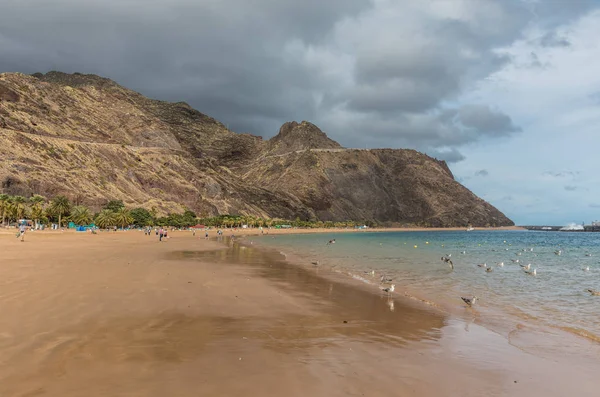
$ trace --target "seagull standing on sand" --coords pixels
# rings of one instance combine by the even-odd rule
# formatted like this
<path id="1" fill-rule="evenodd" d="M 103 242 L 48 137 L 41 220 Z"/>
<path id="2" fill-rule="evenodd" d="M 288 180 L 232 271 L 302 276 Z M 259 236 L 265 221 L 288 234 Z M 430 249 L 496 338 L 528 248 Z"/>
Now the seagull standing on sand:
<path id="1" fill-rule="evenodd" d="M 461 297 L 462 300 L 470 307 L 472 307 L 476 302 L 479 298 L 475 296 L 474 296 L 470 298 L 465 297 Z"/>
<path id="2" fill-rule="evenodd" d="M 311 263 L 315 266 L 319 266 L 320 265 L 320 261 L 316 261 Z"/>
<path id="3" fill-rule="evenodd" d="M 395 284 L 392 284 L 391 286 L 387 288 L 383 288 L 382 291 L 385 292 L 390 293 L 394 292 L 395 288 Z"/>

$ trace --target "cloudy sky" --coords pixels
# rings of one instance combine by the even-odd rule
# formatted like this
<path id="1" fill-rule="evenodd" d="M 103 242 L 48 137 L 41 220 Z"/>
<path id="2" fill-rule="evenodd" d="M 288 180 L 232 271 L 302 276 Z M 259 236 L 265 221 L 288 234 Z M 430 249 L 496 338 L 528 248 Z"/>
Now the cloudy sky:
<path id="1" fill-rule="evenodd" d="M 563 224 L 600 219 L 600 23 L 600 0 L 118 0 L 0 0 L 0 71 L 43 72 L 53 70 L 99 74 L 156 99 L 184 101 L 227 124 L 231 130 L 271 137 L 286 120 L 311 120 L 345 147 L 375 147 L 414 148 L 448 161 L 458 180 L 520 224 Z"/>

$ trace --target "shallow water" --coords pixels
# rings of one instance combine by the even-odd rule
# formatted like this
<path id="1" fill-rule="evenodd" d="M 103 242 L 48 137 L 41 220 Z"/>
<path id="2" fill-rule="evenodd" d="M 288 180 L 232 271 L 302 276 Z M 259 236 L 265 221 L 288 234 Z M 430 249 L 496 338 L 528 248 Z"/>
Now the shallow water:
<path id="1" fill-rule="evenodd" d="M 600 297 L 590 296 L 586 289 L 600 290 L 600 234 L 581 233 L 513 231 L 460 231 L 436 232 L 401 232 L 337 234 L 281 235 L 249 238 L 250 242 L 274 248 L 285 254 L 299 258 L 307 264 L 318 259 L 322 267 L 329 267 L 379 288 L 381 274 L 393 278 L 397 291 L 447 310 L 457 310 L 462 308 L 461 296 L 477 295 L 480 299 L 479 308 L 482 320 L 503 327 L 509 317 L 513 319 L 512 325 L 504 327 L 507 332 L 514 331 L 514 324 L 524 321 L 552 326 L 600 342 Z M 537 276 L 528 276 L 518 264 L 531 264 L 531 269 L 537 268 Z M 455 267 L 453 272 L 440 258 L 450 254 Z M 490 274 L 476 265 L 485 263 L 494 269 Z M 335 238 L 336 244 L 327 245 L 327 241 Z M 370 270 L 375 270 L 375 276 L 369 275 Z M 562 255 L 554 254 L 561 249 Z"/>

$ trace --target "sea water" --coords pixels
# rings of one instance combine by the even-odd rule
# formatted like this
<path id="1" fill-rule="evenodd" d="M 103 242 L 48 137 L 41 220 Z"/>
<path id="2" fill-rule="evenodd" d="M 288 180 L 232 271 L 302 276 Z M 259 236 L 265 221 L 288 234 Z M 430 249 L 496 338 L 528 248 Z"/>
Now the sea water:
<path id="1" fill-rule="evenodd" d="M 480 300 L 476 306 L 486 320 L 499 325 L 508 320 L 536 322 L 600 341 L 600 297 L 591 295 L 587 289 L 600 290 L 600 233 L 511 231 L 421 231 L 415 232 L 340 233 L 295 235 L 269 235 L 251 238 L 251 242 L 276 249 L 284 254 L 293 256 L 307 265 L 319 260 L 319 268 L 327 268 L 362 281 L 375 290 L 388 286 L 379 282 L 382 275 L 392 278 L 398 292 L 444 310 L 465 310 L 461 296 L 478 296 Z M 537 276 L 528 275 L 519 265 L 531 264 L 531 270 L 537 269 Z M 440 258 L 449 256 L 454 265 L 454 270 Z M 484 263 L 494 271 L 488 272 L 479 265 Z M 334 239 L 335 244 L 327 244 Z"/>

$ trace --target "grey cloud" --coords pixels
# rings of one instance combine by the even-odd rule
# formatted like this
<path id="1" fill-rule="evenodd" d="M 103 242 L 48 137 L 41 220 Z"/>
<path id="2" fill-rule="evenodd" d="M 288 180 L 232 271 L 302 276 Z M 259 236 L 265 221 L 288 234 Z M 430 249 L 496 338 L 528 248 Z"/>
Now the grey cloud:
<path id="1" fill-rule="evenodd" d="M 466 159 L 466 158 L 461 152 L 456 149 L 451 149 L 449 150 L 431 150 L 427 151 L 427 154 L 440 160 L 443 160 L 449 163 L 455 163 L 460 162 Z"/>
<path id="2" fill-rule="evenodd" d="M 589 6 L 576 5 L 559 10 L 557 5 L 538 4 L 533 8 L 520 1 L 488 0 L 466 0 L 447 7 L 448 1 L 407 0 L 395 2 L 375 2 L 371 0 L 254 0 L 161 1 L 131 0 L 53 0 L 51 8 L 46 0 L 3 1 L 0 16 L 0 71 L 43 72 L 54 70 L 100 74 L 150 97 L 173 101 L 183 101 L 220 120 L 234 130 L 267 136 L 275 134 L 283 122 L 291 120 L 311 120 L 345 146 L 411 147 L 438 155 L 452 163 L 465 158 L 458 150 L 461 146 L 483 139 L 508 136 L 519 131 L 509 116 L 482 104 L 452 106 L 460 94 L 511 61 L 494 50 L 518 39 L 531 21 L 543 18 L 551 25 L 583 13 Z"/>
<path id="3" fill-rule="evenodd" d="M 483 169 L 481 170 L 476 171 L 474 175 L 477 176 L 483 177 L 487 177 L 489 174 L 489 172 L 487 170 Z"/>
<path id="4" fill-rule="evenodd" d="M 493 110 L 486 106 L 478 105 L 473 105 L 469 106 L 465 106 L 460 109 L 458 116 L 461 122 L 465 127 L 475 129 L 478 133 L 499 136 L 504 135 L 508 135 L 515 132 L 519 132 L 520 128 L 514 125 L 510 117 L 502 112 Z"/>
<path id="5" fill-rule="evenodd" d="M 568 47 L 572 44 L 565 38 L 559 36 L 556 32 L 552 31 L 543 35 L 539 40 L 539 44 L 543 47 Z"/>
<path id="6" fill-rule="evenodd" d="M 564 186 L 564 188 L 566 191 L 574 191 L 578 190 L 578 187 L 576 186 L 571 185 L 568 185 Z"/>
<path id="7" fill-rule="evenodd" d="M 579 174 L 579 172 L 577 171 L 547 171 L 543 173 L 543 177 L 544 176 L 560 179 L 565 178 L 572 179 L 576 178 Z"/>

